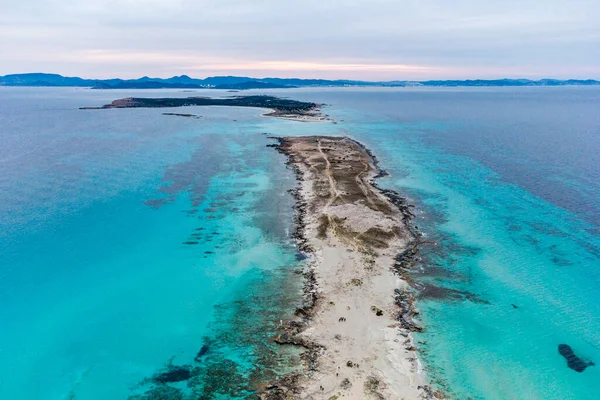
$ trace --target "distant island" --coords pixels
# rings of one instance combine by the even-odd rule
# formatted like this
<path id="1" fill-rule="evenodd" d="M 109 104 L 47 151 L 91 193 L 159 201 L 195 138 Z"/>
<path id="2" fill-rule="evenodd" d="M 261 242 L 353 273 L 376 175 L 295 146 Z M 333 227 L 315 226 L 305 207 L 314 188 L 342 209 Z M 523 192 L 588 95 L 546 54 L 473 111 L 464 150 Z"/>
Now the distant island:
<path id="1" fill-rule="evenodd" d="M 550 79 L 533 80 L 527 79 L 464 80 L 388 81 L 331 80 L 317 79 L 283 78 L 259 78 L 228 76 L 216 76 L 203 79 L 192 78 L 186 75 L 176 76 L 169 78 L 151 78 L 146 76 L 138 79 L 86 79 L 78 77 L 67 77 L 57 74 L 35 73 L 25 73 L 0 76 L 0 86 L 58 87 L 87 87 L 95 89 L 218 89 L 236 90 L 257 89 L 279 89 L 303 87 L 415 87 L 423 86 L 428 87 L 479 87 L 552 86 L 595 86 L 600 85 L 600 81 L 589 79 L 585 80 L 571 79 L 566 80 Z"/>
<path id="2" fill-rule="evenodd" d="M 328 117 L 320 112 L 321 104 L 299 101 L 271 96 L 259 95 L 252 96 L 236 96 L 224 98 L 196 97 L 178 98 L 131 98 L 133 97 L 119 99 L 105 105 L 96 107 L 81 107 L 82 110 L 93 110 L 127 108 L 168 108 L 198 106 L 218 106 L 264 108 L 272 110 L 264 116 L 273 117 L 293 120 L 298 121 L 323 121 L 330 120 Z M 163 113 L 166 115 L 171 115 L 189 117 L 200 117 L 193 114 L 183 113 Z"/>
<path id="3" fill-rule="evenodd" d="M 256 80 L 251 80 L 235 83 L 227 83 L 212 85 L 203 85 L 192 83 L 178 82 L 168 82 L 151 80 L 147 81 L 137 81 L 125 81 L 114 83 L 109 83 L 101 81 L 90 87 L 93 89 L 162 89 L 166 88 L 181 89 L 193 89 L 208 88 L 219 89 L 238 90 L 261 89 L 269 89 L 292 88 L 298 86 L 277 84 L 273 83 L 263 82 Z"/>

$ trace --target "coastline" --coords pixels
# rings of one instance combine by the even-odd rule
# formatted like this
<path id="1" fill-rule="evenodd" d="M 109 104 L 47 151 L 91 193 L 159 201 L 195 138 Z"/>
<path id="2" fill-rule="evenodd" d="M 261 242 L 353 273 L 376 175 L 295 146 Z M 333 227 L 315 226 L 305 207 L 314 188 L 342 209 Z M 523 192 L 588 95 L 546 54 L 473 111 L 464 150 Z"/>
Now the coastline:
<path id="1" fill-rule="evenodd" d="M 417 357 L 416 348 L 410 333 L 422 329 L 413 319 L 418 312 L 402 271 L 410 266 L 420 240 L 419 236 L 410 225 L 412 215 L 410 207 L 398 193 L 378 188 L 374 181 L 386 173 L 379 169 L 376 157 L 360 143 L 346 137 L 307 136 L 303 137 L 275 137 L 279 144 L 269 145 L 285 155 L 298 180 L 298 186 L 292 193 L 296 201 L 295 238 L 301 251 L 310 256 L 305 271 L 304 306 L 296 311 L 296 318 L 281 325 L 282 332 L 273 340 L 282 345 L 292 345 L 306 349 L 303 355 L 304 368 L 302 372 L 287 375 L 265 387 L 260 396 L 264 399 L 336 399 L 340 397 L 354 399 L 439 398 L 444 395 L 429 388 Z"/>

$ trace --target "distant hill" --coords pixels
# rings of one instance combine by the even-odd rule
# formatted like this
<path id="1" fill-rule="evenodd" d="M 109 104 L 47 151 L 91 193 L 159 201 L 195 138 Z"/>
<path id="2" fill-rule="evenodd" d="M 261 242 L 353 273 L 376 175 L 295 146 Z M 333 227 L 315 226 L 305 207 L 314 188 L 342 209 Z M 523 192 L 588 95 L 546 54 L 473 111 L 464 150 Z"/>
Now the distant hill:
<path id="1" fill-rule="evenodd" d="M 207 87 L 196 84 L 174 83 L 161 82 L 157 81 L 123 81 L 113 84 L 109 84 L 101 81 L 92 86 L 92 89 L 162 89 L 166 88 L 177 89 L 192 89 L 205 88 Z"/>
<path id="2" fill-rule="evenodd" d="M 500 79 L 498 80 L 435 80 L 420 82 L 419 83 L 424 86 L 446 86 L 450 87 L 463 86 L 555 86 L 578 85 L 600 85 L 600 81 L 592 80 L 568 80 L 546 79 L 537 80 L 519 79 Z"/>
<path id="3" fill-rule="evenodd" d="M 9 86 L 90 86 L 91 81 L 76 77 L 66 77 L 56 74 L 32 73 L 26 74 L 16 74 L 0 77 L 0 85 Z"/>
<path id="4" fill-rule="evenodd" d="M 249 80 L 251 81 L 247 81 L 231 84 L 219 84 L 214 87 L 216 89 L 244 90 L 251 89 L 268 89 L 291 88 L 298 86 L 293 86 L 254 80 Z"/>
<path id="5" fill-rule="evenodd" d="M 276 89 L 298 87 L 311 87 L 330 86 L 335 87 L 358 86 L 402 87 L 423 86 L 440 87 L 517 86 L 563 86 L 570 85 L 587 86 L 600 85 L 600 81 L 594 80 L 579 80 L 571 79 L 567 80 L 547 79 L 536 80 L 522 79 L 472 80 L 440 80 L 418 81 L 390 81 L 382 82 L 343 80 L 308 79 L 292 78 L 259 78 L 228 76 L 218 76 L 202 79 L 192 78 L 186 75 L 176 76 L 169 78 L 153 78 L 145 76 L 138 79 L 86 79 L 78 77 L 67 77 L 57 74 L 35 73 L 25 73 L 0 76 L 0 86 L 86 87 L 98 89 L 159 89 L 163 88 L 178 89 L 192 89 L 207 88 L 236 90 L 249 89 Z"/>

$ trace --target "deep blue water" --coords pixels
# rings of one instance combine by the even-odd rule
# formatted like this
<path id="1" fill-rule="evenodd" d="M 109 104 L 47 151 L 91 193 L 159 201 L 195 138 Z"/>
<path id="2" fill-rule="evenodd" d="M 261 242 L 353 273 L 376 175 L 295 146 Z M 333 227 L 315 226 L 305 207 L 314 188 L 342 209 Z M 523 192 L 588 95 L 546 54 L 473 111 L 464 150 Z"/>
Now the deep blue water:
<path id="1" fill-rule="evenodd" d="M 172 361 L 174 365 L 190 365 L 204 343 L 211 348 L 191 387 L 174 385 L 187 392 L 225 396 L 244 395 L 251 386 L 282 371 L 295 354 L 282 354 L 266 340 L 281 316 L 293 309 L 299 298 L 298 277 L 291 272 L 298 266 L 288 234 L 292 218 L 291 199 L 286 192 L 295 183 L 281 156 L 266 147 L 265 133 L 280 135 L 325 134 L 353 136 L 372 149 L 390 175 L 379 183 L 403 192 L 416 206 L 415 224 L 436 245 L 422 245 L 421 260 L 412 273 L 425 332 L 417 335 L 421 359 L 429 376 L 456 398 L 594 399 L 600 388 L 600 370 L 595 365 L 580 373 L 568 368 L 557 346 L 568 343 L 580 358 L 600 362 L 600 108 L 600 91 L 596 88 L 539 88 L 401 89 L 302 89 L 279 92 L 292 98 L 323 102 L 339 123 L 301 123 L 260 118 L 256 109 L 191 108 L 202 120 L 163 116 L 163 110 L 79 111 L 77 106 L 102 104 L 131 93 L 65 89 L 0 88 L 0 320 L 0 393 L 4 399 L 89 399 L 124 398 L 152 387 L 138 384 Z M 173 91 L 168 95 L 190 95 Z"/>

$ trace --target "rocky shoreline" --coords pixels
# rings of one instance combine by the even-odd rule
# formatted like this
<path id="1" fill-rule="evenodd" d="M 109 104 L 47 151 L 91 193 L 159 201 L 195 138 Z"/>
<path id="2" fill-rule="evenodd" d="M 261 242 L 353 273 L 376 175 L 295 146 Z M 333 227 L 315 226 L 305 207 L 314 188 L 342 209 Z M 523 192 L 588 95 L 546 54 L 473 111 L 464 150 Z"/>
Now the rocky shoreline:
<path id="1" fill-rule="evenodd" d="M 361 144 L 349 138 L 313 136 L 307 137 L 273 138 L 279 143 L 269 145 L 285 155 L 298 180 L 298 187 L 291 192 L 295 200 L 295 230 L 293 234 L 300 250 L 310 256 L 305 269 L 304 305 L 295 312 L 296 318 L 282 324 L 282 333 L 273 340 L 282 345 L 292 345 L 305 349 L 303 356 L 304 368 L 302 372 L 289 374 L 267 385 L 258 396 L 262 399 L 300 399 L 375 398 L 379 399 L 406 398 L 441 398 L 442 394 L 433 390 L 426 384 L 416 357 L 416 348 L 409 333 L 423 330 L 413 319 L 419 313 L 414 305 L 415 299 L 404 279 L 403 270 L 409 269 L 418 253 L 421 236 L 410 223 L 413 216 L 411 207 L 399 193 L 378 188 L 374 180 L 387 174 L 379 168 L 376 157 Z M 334 320 L 331 313 L 343 315 Z M 390 285 L 390 276 L 398 281 Z M 346 303 L 353 302 L 345 307 L 337 302 Z M 379 340 L 369 340 L 371 335 Z"/>

